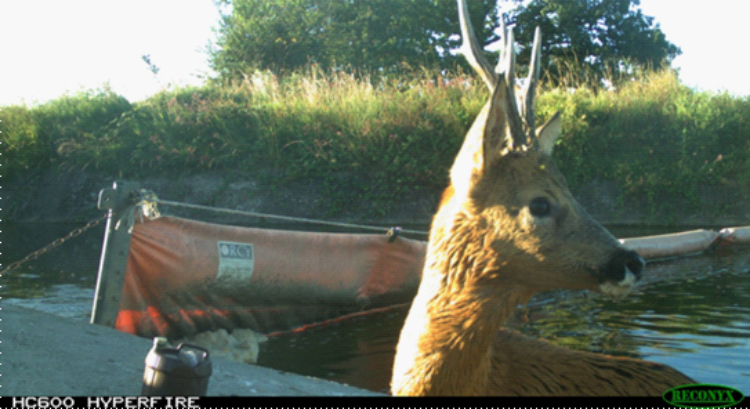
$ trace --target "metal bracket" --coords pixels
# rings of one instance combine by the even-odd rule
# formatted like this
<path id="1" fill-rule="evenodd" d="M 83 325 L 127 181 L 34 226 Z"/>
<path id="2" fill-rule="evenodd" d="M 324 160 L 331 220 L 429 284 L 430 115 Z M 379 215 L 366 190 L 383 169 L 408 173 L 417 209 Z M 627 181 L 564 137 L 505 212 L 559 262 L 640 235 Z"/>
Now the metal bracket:
<path id="1" fill-rule="evenodd" d="M 402 231 L 402 228 L 398 226 L 394 226 L 387 231 L 387 235 L 389 236 L 388 243 L 392 243 L 396 241 Z"/>
<path id="2" fill-rule="evenodd" d="M 100 261 L 95 295 L 92 308 L 91 323 L 110 327 L 114 327 L 119 310 L 120 301 L 129 251 L 131 232 L 129 228 L 118 229 L 119 220 L 127 217 L 129 212 L 135 211 L 133 205 L 138 202 L 140 184 L 136 182 L 130 182 L 119 180 L 114 182 L 111 188 L 105 188 L 100 191 L 97 205 L 99 209 L 108 211 Z"/>

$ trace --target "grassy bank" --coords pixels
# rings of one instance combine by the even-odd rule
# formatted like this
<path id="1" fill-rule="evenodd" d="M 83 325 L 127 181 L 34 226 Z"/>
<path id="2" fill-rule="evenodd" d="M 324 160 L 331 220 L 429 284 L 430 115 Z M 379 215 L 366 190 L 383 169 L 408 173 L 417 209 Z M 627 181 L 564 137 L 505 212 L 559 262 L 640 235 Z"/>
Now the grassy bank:
<path id="1" fill-rule="evenodd" d="M 439 189 L 446 184 L 447 171 L 472 120 L 488 97 L 483 85 L 468 76 L 457 75 L 437 82 L 435 73 L 419 72 L 398 79 L 376 80 L 312 70 L 280 80 L 268 73 L 258 73 L 241 84 L 168 89 L 142 102 L 132 103 L 106 89 L 66 96 L 36 107 L 6 106 L 0 111 L 5 178 L 12 178 L 22 172 L 52 168 L 82 169 L 134 180 L 149 174 L 181 175 L 212 169 L 241 169 L 273 179 L 274 183 L 307 179 L 328 187 L 333 203 L 343 204 L 351 194 L 385 203 L 395 195 L 417 186 Z M 667 70 L 648 74 L 613 91 L 584 87 L 541 90 L 536 111 L 543 120 L 559 109 L 564 115 L 564 132 L 556 151 L 557 162 L 573 188 L 598 179 L 613 180 L 625 195 L 644 197 L 650 207 L 659 208 L 659 198 L 667 194 L 692 203 L 701 185 L 712 183 L 747 185 L 750 181 L 750 100 L 722 94 L 695 92 L 682 85 L 673 73 Z M 357 184 L 346 175 L 360 175 Z"/>

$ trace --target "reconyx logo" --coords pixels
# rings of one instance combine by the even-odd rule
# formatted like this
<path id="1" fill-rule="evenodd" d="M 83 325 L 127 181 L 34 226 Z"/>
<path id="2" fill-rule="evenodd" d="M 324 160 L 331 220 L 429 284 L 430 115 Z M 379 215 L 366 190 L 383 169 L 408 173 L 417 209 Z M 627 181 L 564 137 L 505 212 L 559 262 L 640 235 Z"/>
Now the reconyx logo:
<path id="1" fill-rule="evenodd" d="M 689 384 L 673 388 L 665 392 L 662 396 L 665 401 L 675 406 L 690 408 L 717 408 L 731 406 L 738 404 L 745 396 L 738 390 L 727 386 L 710 384 Z"/>

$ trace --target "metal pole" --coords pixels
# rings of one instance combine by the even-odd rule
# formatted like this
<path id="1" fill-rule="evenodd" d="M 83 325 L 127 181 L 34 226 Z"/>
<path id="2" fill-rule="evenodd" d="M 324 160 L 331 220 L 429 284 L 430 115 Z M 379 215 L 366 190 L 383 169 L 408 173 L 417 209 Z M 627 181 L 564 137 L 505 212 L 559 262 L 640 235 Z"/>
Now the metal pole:
<path id="1" fill-rule="evenodd" d="M 99 266 L 95 295 L 92 310 L 91 323 L 110 327 L 114 327 L 119 310 L 120 301 L 128 257 L 131 236 L 127 223 L 122 223 L 117 227 L 117 222 L 128 212 L 136 211 L 132 207 L 137 201 L 140 184 L 136 182 L 115 181 L 111 188 L 102 189 L 99 195 L 98 208 L 102 210 L 108 209 L 107 220 Z"/>

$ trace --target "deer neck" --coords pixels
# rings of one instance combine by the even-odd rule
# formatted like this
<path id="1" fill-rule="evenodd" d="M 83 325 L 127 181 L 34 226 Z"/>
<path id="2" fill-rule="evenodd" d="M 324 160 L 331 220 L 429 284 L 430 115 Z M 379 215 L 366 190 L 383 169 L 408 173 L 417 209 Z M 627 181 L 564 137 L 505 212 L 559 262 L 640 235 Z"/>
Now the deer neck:
<path id="1" fill-rule="evenodd" d="M 491 269 L 494 277 L 503 276 L 503 271 L 507 266 L 489 259 L 477 252 L 476 240 L 466 237 L 466 242 L 462 242 L 462 234 L 448 234 L 449 242 L 431 238 L 421 284 L 402 331 L 397 349 L 392 386 L 392 393 L 407 395 L 481 395 L 486 393 L 492 353 L 492 343 L 501 324 L 509 318 L 518 304 L 526 301 L 529 296 L 523 289 L 513 285 L 488 287 L 472 280 L 483 275 L 475 269 Z"/>

